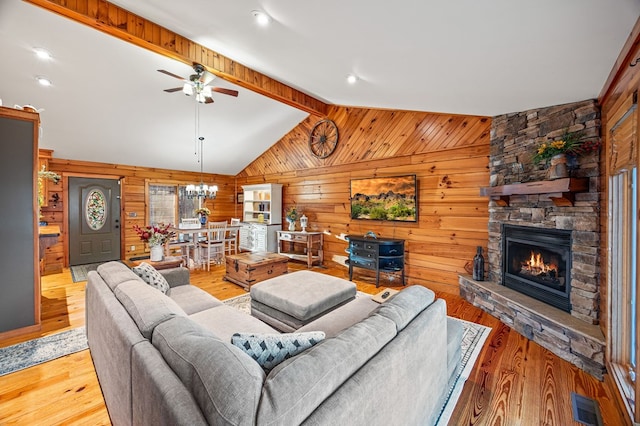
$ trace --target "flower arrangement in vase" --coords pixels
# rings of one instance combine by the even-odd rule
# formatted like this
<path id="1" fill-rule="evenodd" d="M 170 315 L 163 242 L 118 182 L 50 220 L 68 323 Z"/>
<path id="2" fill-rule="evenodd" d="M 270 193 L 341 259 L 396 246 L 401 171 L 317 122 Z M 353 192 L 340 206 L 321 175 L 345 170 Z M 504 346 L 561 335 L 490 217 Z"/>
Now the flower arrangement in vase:
<path id="1" fill-rule="evenodd" d="M 166 225 L 161 223 L 153 226 L 147 226 L 142 228 L 137 225 L 132 226 L 142 241 L 145 242 L 149 245 L 151 252 L 151 261 L 158 261 L 162 260 L 162 246 L 172 238 L 176 233 L 170 230 L 171 226 L 170 224 Z"/>
<path id="2" fill-rule="evenodd" d="M 296 207 L 292 205 L 287 211 L 285 215 L 286 220 L 289 224 L 289 226 L 288 230 L 291 231 L 295 231 L 295 223 L 298 218 L 299 218 L 299 214 Z"/>
<path id="3" fill-rule="evenodd" d="M 208 217 L 211 213 L 211 212 L 208 208 L 203 206 L 198 208 L 194 210 L 194 214 L 198 215 L 200 219 L 201 224 L 205 226 Z"/>
<path id="4" fill-rule="evenodd" d="M 533 161 L 536 165 L 543 163 L 549 167 L 548 174 L 548 179 L 555 179 L 568 177 L 569 173 L 567 165 L 567 156 L 577 157 L 582 154 L 597 151 L 601 145 L 599 139 L 591 140 L 583 139 L 583 132 L 569 132 L 568 128 L 559 140 L 550 141 L 546 141 L 539 145 L 533 157 Z"/>

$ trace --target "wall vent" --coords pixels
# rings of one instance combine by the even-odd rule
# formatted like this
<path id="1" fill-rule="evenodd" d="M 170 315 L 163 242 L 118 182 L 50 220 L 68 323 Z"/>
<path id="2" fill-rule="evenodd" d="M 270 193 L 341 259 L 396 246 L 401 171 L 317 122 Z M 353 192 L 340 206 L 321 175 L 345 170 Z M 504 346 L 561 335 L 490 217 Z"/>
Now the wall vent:
<path id="1" fill-rule="evenodd" d="M 597 401 L 572 392 L 571 396 L 573 413 L 574 420 L 584 425 L 595 426 L 603 426 L 601 415 Z"/>

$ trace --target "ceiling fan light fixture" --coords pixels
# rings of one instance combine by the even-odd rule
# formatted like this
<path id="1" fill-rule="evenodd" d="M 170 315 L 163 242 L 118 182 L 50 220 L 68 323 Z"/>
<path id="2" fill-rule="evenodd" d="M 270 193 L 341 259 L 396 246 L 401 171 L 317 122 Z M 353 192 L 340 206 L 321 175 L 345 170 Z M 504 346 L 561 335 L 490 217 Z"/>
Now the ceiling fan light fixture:
<path id="1" fill-rule="evenodd" d="M 185 95 L 190 96 L 193 94 L 193 86 L 189 83 L 185 83 L 183 86 L 182 90 Z"/>
<path id="2" fill-rule="evenodd" d="M 46 87 L 49 86 L 53 85 L 52 84 L 51 80 L 43 76 L 37 76 L 36 79 L 39 84 Z"/>
<path id="3" fill-rule="evenodd" d="M 209 86 L 205 86 L 202 91 L 202 93 L 204 96 L 205 97 L 212 97 L 212 88 Z"/>
<path id="4" fill-rule="evenodd" d="M 251 12 L 256 22 L 261 26 L 266 26 L 271 22 L 271 18 L 268 14 L 263 11 L 258 10 L 254 10 Z"/>
<path id="5" fill-rule="evenodd" d="M 37 47 L 33 47 L 33 51 L 39 59 L 46 60 L 51 60 L 52 58 L 52 54 L 47 50 L 43 48 Z"/>

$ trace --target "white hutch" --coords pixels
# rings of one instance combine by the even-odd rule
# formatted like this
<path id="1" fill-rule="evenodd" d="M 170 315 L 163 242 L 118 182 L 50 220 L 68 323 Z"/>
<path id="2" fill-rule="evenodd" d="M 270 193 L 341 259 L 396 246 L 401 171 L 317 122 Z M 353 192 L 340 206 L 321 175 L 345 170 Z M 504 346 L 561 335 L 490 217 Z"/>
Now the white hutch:
<path id="1" fill-rule="evenodd" d="M 255 185 L 242 185 L 244 194 L 243 203 L 243 208 L 242 225 L 240 229 L 239 244 L 239 249 L 255 252 L 275 252 L 277 249 L 277 239 L 276 232 L 282 229 L 282 184 L 255 184 Z"/>

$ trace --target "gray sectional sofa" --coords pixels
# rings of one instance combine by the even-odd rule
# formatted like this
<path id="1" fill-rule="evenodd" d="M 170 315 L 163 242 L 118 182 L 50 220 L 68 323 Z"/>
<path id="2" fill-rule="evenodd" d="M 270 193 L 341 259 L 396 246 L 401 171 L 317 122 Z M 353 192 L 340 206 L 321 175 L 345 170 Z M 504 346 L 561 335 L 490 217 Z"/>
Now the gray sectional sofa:
<path id="1" fill-rule="evenodd" d="M 427 425 L 435 423 L 460 360 L 461 326 L 447 320 L 445 303 L 426 288 L 411 285 L 380 306 L 363 296 L 306 325 L 304 329 L 327 331 L 327 338 L 306 351 L 279 364 L 267 374 L 251 357 L 229 342 L 234 332 L 277 333 L 274 329 L 260 320 L 226 305 L 202 290 L 189 284 L 189 270 L 182 268 L 161 271 L 171 286 L 167 295 L 148 285 L 121 262 L 108 262 L 89 274 L 86 295 L 86 325 L 89 347 L 111 420 L 114 425 L 343 425 Z"/>

